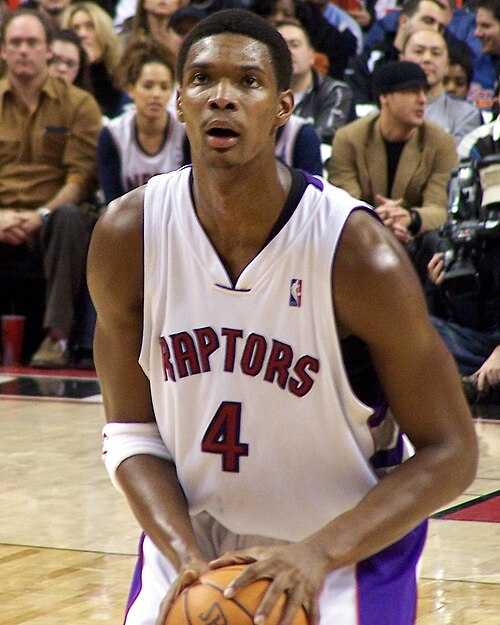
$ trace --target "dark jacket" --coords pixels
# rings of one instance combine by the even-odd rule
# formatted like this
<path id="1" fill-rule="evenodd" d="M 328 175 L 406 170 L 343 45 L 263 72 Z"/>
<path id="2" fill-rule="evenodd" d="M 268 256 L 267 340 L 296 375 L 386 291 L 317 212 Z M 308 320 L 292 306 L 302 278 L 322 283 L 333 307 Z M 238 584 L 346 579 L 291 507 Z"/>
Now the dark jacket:
<path id="1" fill-rule="evenodd" d="M 337 129 L 355 118 L 352 92 L 350 87 L 345 82 L 333 79 L 327 76 L 321 76 L 313 69 L 313 86 L 303 97 L 294 109 L 294 113 L 299 116 L 310 120 L 319 136 L 322 143 L 331 143 Z"/>

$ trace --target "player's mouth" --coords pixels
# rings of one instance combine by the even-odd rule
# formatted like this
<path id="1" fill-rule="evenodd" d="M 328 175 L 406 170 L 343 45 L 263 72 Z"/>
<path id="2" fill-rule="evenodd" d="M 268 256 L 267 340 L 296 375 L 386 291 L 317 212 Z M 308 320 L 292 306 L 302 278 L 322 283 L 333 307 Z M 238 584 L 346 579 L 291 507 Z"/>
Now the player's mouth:
<path id="1" fill-rule="evenodd" d="M 222 149 L 231 147 L 237 143 L 239 139 L 240 134 L 231 128 L 214 126 L 209 129 L 206 134 L 210 145 L 215 148 Z"/>

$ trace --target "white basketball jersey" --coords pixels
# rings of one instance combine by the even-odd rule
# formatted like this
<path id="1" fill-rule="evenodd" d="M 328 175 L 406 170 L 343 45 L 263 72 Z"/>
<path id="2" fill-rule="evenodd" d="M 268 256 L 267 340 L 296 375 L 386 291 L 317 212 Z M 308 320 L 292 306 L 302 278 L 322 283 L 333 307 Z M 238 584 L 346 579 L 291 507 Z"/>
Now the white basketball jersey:
<path id="1" fill-rule="evenodd" d="M 164 143 L 160 151 L 154 155 L 150 155 L 143 151 L 136 138 L 135 128 L 136 110 L 132 109 L 109 121 L 107 126 L 113 138 L 118 151 L 120 160 L 122 185 L 126 192 L 144 184 L 153 176 L 175 170 L 183 164 L 183 145 L 185 134 L 184 125 L 179 122 L 174 115 L 170 115 L 169 124 Z"/>
<path id="2" fill-rule="evenodd" d="M 346 193 L 312 176 L 290 220 L 252 261 L 233 285 L 222 263 L 197 218 L 189 190 L 190 166 L 177 171 L 151 179 L 146 188 L 144 207 L 144 274 L 145 278 L 144 329 L 140 363 L 150 381 L 156 419 L 163 439 L 177 467 L 178 476 L 193 515 L 205 510 L 234 533 L 260 535 L 297 541 L 315 532 L 338 515 L 354 506 L 378 482 L 368 460 L 375 451 L 367 420 L 373 412 L 353 395 L 344 367 L 336 329 L 332 295 L 332 265 L 339 238 L 350 212 L 361 204 Z"/>

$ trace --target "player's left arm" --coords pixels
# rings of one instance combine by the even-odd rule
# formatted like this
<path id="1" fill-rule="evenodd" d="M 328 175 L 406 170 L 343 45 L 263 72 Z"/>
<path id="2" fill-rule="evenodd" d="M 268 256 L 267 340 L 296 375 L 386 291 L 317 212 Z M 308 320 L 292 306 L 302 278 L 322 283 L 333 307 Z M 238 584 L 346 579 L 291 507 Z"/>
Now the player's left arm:
<path id="1" fill-rule="evenodd" d="M 367 343 L 390 406 L 398 422 L 416 449 L 415 455 L 384 478 L 356 507 L 337 518 L 310 540 L 318 542 L 331 557 L 331 567 L 335 568 L 360 561 L 398 540 L 435 510 L 463 492 L 475 476 L 477 460 L 477 443 L 472 420 L 454 361 L 430 321 L 420 283 L 404 248 L 379 224 L 363 211 L 357 211 L 349 218 L 340 242 L 333 273 L 334 302 L 337 322 L 344 332 L 356 335 Z"/>

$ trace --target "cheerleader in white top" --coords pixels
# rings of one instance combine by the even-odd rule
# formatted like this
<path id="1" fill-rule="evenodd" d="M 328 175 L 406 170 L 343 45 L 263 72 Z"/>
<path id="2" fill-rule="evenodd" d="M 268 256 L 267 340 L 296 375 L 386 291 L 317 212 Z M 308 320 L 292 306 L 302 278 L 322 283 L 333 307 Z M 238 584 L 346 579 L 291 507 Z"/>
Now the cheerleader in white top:
<path id="1" fill-rule="evenodd" d="M 109 121 L 99 135 L 97 158 L 99 181 L 106 203 L 147 182 L 152 176 L 174 170 L 185 163 L 184 151 L 185 134 L 183 125 L 167 111 L 167 105 L 172 94 L 174 82 L 174 70 L 168 53 L 157 44 L 144 41 L 138 41 L 131 44 L 124 53 L 116 73 L 116 80 L 127 93 L 135 104 L 119 116 Z"/>

